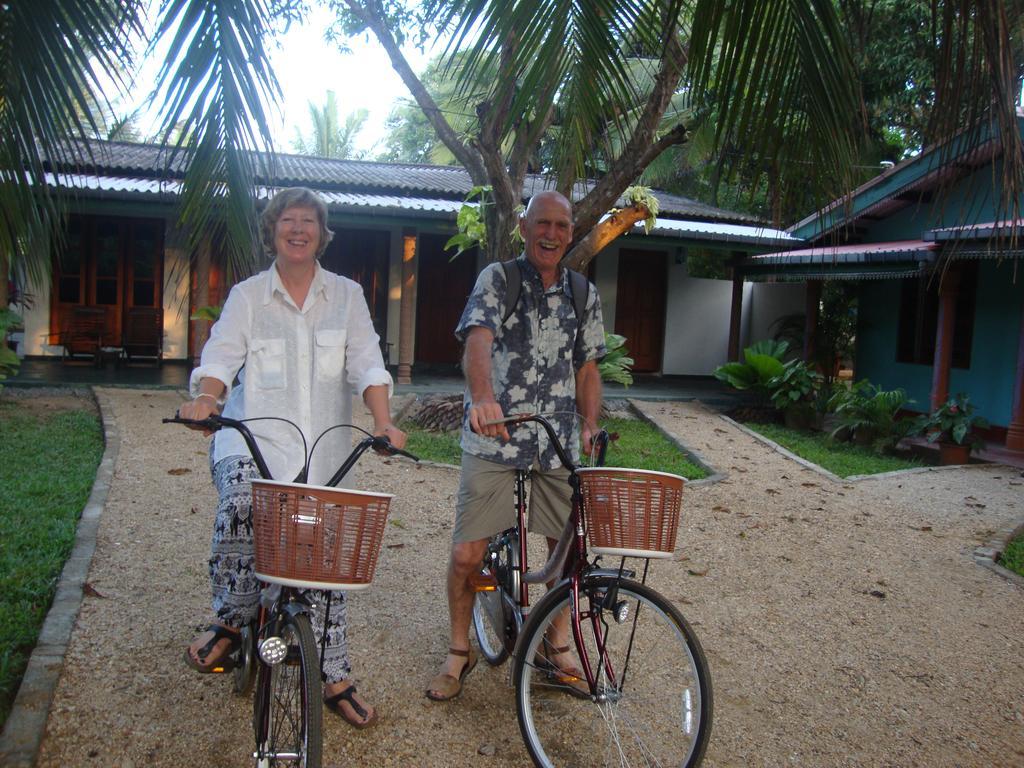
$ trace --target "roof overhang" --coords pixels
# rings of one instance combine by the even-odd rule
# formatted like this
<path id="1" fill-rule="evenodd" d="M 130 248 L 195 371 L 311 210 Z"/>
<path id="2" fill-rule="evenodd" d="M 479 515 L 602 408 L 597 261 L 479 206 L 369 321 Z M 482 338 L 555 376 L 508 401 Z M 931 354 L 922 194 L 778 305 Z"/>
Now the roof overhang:
<path id="1" fill-rule="evenodd" d="M 802 249 L 749 257 L 742 263 L 740 268 L 745 279 L 758 281 L 765 280 L 787 281 L 892 279 L 915 276 L 923 273 L 935 263 L 939 247 L 938 243 L 913 240 Z"/>

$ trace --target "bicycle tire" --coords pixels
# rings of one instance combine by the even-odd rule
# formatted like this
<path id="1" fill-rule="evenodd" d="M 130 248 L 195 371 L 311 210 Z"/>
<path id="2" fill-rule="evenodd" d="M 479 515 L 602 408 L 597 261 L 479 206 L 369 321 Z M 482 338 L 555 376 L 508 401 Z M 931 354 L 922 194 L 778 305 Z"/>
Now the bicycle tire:
<path id="1" fill-rule="evenodd" d="M 500 588 L 493 591 L 477 592 L 474 597 L 472 616 L 474 629 L 481 655 L 490 666 L 498 666 L 505 662 L 515 644 L 518 628 L 518 612 L 515 600 L 518 587 L 518 532 L 513 529 L 496 535 L 489 546 L 489 565 L 484 570 L 495 575 Z"/>
<path id="2" fill-rule="evenodd" d="M 309 618 L 302 614 L 283 613 L 271 625 L 267 636 L 279 636 L 289 648 L 285 660 L 275 666 L 260 662 L 258 683 L 254 706 L 254 722 L 256 734 L 256 765 L 260 768 L 320 768 L 322 761 L 322 688 L 319 657 Z"/>
<path id="3" fill-rule="evenodd" d="M 238 695 L 243 697 L 249 694 L 256 680 L 258 660 L 256 641 L 256 627 L 255 622 L 251 622 L 241 628 L 240 633 L 241 644 L 237 652 L 237 659 L 232 674 L 233 691 Z"/>
<path id="4" fill-rule="evenodd" d="M 555 588 L 537 604 L 525 625 L 515 654 L 514 675 L 520 731 L 534 764 L 543 768 L 576 765 L 599 766 L 667 765 L 693 768 L 701 763 L 710 735 L 712 716 L 711 680 L 705 657 L 696 636 L 678 609 L 656 591 L 631 580 L 602 576 L 585 577 L 580 584 L 580 623 L 589 660 L 597 678 L 595 694 L 569 696 L 569 686 L 544 665 L 544 636 L 553 618 L 569 606 L 571 585 L 567 582 Z M 600 659 L 596 643 L 603 637 L 611 670 Z M 624 622 L 616 622 L 614 609 L 625 604 L 628 613 Z"/>

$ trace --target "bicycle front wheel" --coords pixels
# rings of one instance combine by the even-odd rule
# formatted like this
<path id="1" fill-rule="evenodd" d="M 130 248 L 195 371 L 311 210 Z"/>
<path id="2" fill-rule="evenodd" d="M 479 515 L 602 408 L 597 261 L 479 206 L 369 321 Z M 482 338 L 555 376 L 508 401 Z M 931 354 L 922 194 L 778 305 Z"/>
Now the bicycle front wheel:
<path id="1" fill-rule="evenodd" d="M 566 675 L 564 656 L 561 670 L 554 670 L 549 660 L 551 652 L 544 639 L 554 620 L 569 616 L 570 584 L 557 586 L 536 607 L 524 627 L 515 662 L 514 675 L 521 732 L 534 764 L 546 768 L 558 766 L 663 766 L 686 767 L 700 765 L 711 731 L 712 701 L 710 677 L 702 649 L 682 614 L 658 592 L 630 580 L 591 576 L 581 582 L 579 598 L 580 622 L 587 658 L 596 678 L 596 689 L 585 697 L 580 690 L 587 685 Z"/>
<path id="2" fill-rule="evenodd" d="M 268 635 L 282 640 L 287 653 L 281 662 L 271 665 L 260 662 L 254 718 L 256 734 L 256 765 L 260 768 L 320 768 L 322 760 L 322 687 L 317 649 L 309 618 L 302 614 L 281 613 Z"/>

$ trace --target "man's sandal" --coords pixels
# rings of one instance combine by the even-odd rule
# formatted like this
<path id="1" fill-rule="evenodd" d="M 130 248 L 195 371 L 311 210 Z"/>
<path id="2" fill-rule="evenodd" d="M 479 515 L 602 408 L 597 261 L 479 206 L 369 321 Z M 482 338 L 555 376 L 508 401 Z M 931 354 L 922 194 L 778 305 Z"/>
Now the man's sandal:
<path id="1" fill-rule="evenodd" d="M 370 716 L 365 708 L 358 703 L 354 697 L 357 692 L 355 684 L 351 684 L 341 692 L 323 700 L 326 707 L 352 726 L 360 730 L 372 727 L 377 721 L 379 713 L 375 710 Z M 352 718 L 341 705 L 344 700 L 356 714 L 359 719 Z"/>
<path id="2" fill-rule="evenodd" d="M 476 665 L 478 656 L 470 649 L 464 650 L 449 648 L 448 653 L 453 656 L 462 657 L 467 659 L 458 678 L 448 674 L 442 673 L 435 676 L 430 682 L 426 691 L 426 696 L 430 699 L 436 701 L 447 701 L 455 698 L 462 692 L 463 682 Z"/>
<path id="3" fill-rule="evenodd" d="M 590 689 L 583 671 L 575 666 L 565 668 L 557 667 L 550 658 L 568 653 L 572 650 L 572 646 L 553 647 L 545 637 L 543 643 L 544 655 L 539 654 L 534 657 L 534 666 L 540 671 L 544 672 L 549 680 L 556 684 L 557 688 L 577 698 L 590 699 L 591 695 Z"/>
<path id="4" fill-rule="evenodd" d="M 190 652 L 191 646 L 185 648 L 185 660 L 189 667 L 202 674 L 217 674 L 231 671 L 235 666 L 234 655 L 241 646 L 241 636 L 240 632 L 218 624 L 210 624 L 203 632 L 213 632 L 213 637 L 204 645 L 196 651 L 197 662 Z M 229 641 L 228 647 L 213 658 L 210 658 L 219 642 L 225 639 Z"/>

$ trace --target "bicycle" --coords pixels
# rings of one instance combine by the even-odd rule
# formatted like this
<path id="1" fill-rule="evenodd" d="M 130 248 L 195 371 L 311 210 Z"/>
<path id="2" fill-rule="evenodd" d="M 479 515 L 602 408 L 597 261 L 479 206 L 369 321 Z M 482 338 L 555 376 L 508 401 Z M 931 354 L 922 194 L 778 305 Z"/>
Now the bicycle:
<path id="1" fill-rule="evenodd" d="M 234 691 L 244 696 L 255 685 L 253 724 L 256 747 L 253 755 L 257 768 L 288 765 L 300 768 L 320 768 L 322 760 L 322 660 L 326 637 L 318 651 L 308 612 L 311 606 L 308 590 L 358 590 L 368 587 L 373 577 L 392 495 L 334 488 L 369 448 L 418 460 L 412 453 L 393 447 L 386 438 L 365 434 L 325 486 L 306 485 L 310 455 L 293 483 L 274 481 L 253 435 L 244 422 L 216 415 L 200 421 L 173 417 L 162 422 L 199 426 L 214 431 L 226 427 L 236 429 L 242 436 L 263 479 L 252 481 L 255 576 L 267 585 L 261 590 L 257 620 L 241 629 L 242 643 L 232 658 Z M 329 615 L 329 594 L 324 611 Z"/>
<path id="2" fill-rule="evenodd" d="M 570 471 L 573 509 L 559 542 L 539 571 L 527 571 L 525 470 L 517 470 L 515 484 L 516 526 L 494 536 L 488 545 L 474 602 L 473 625 L 482 656 L 494 667 L 513 657 L 511 676 L 516 692 L 517 712 L 521 733 L 534 765 L 698 766 L 703 757 L 711 732 L 712 698 L 710 674 L 701 646 L 687 621 L 673 604 L 646 583 L 650 560 L 672 556 L 684 479 L 667 473 L 599 467 L 576 468 L 547 420 L 539 414 L 519 414 L 500 420 L 513 426 L 534 421 L 546 431 L 563 465 Z M 572 632 L 569 648 L 552 648 L 546 639 L 550 626 L 567 611 Z M 556 668 L 551 658 L 573 649 L 581 663 L 582 678 Z M 549 582 L 557 576 L 559 580 L 531 610 L 528 585 Z M 646 560 L 640 582 L 625 566 L 627 557 Z M 601 556 L 621 558 L 618 568 L 599 567 Z"/>

